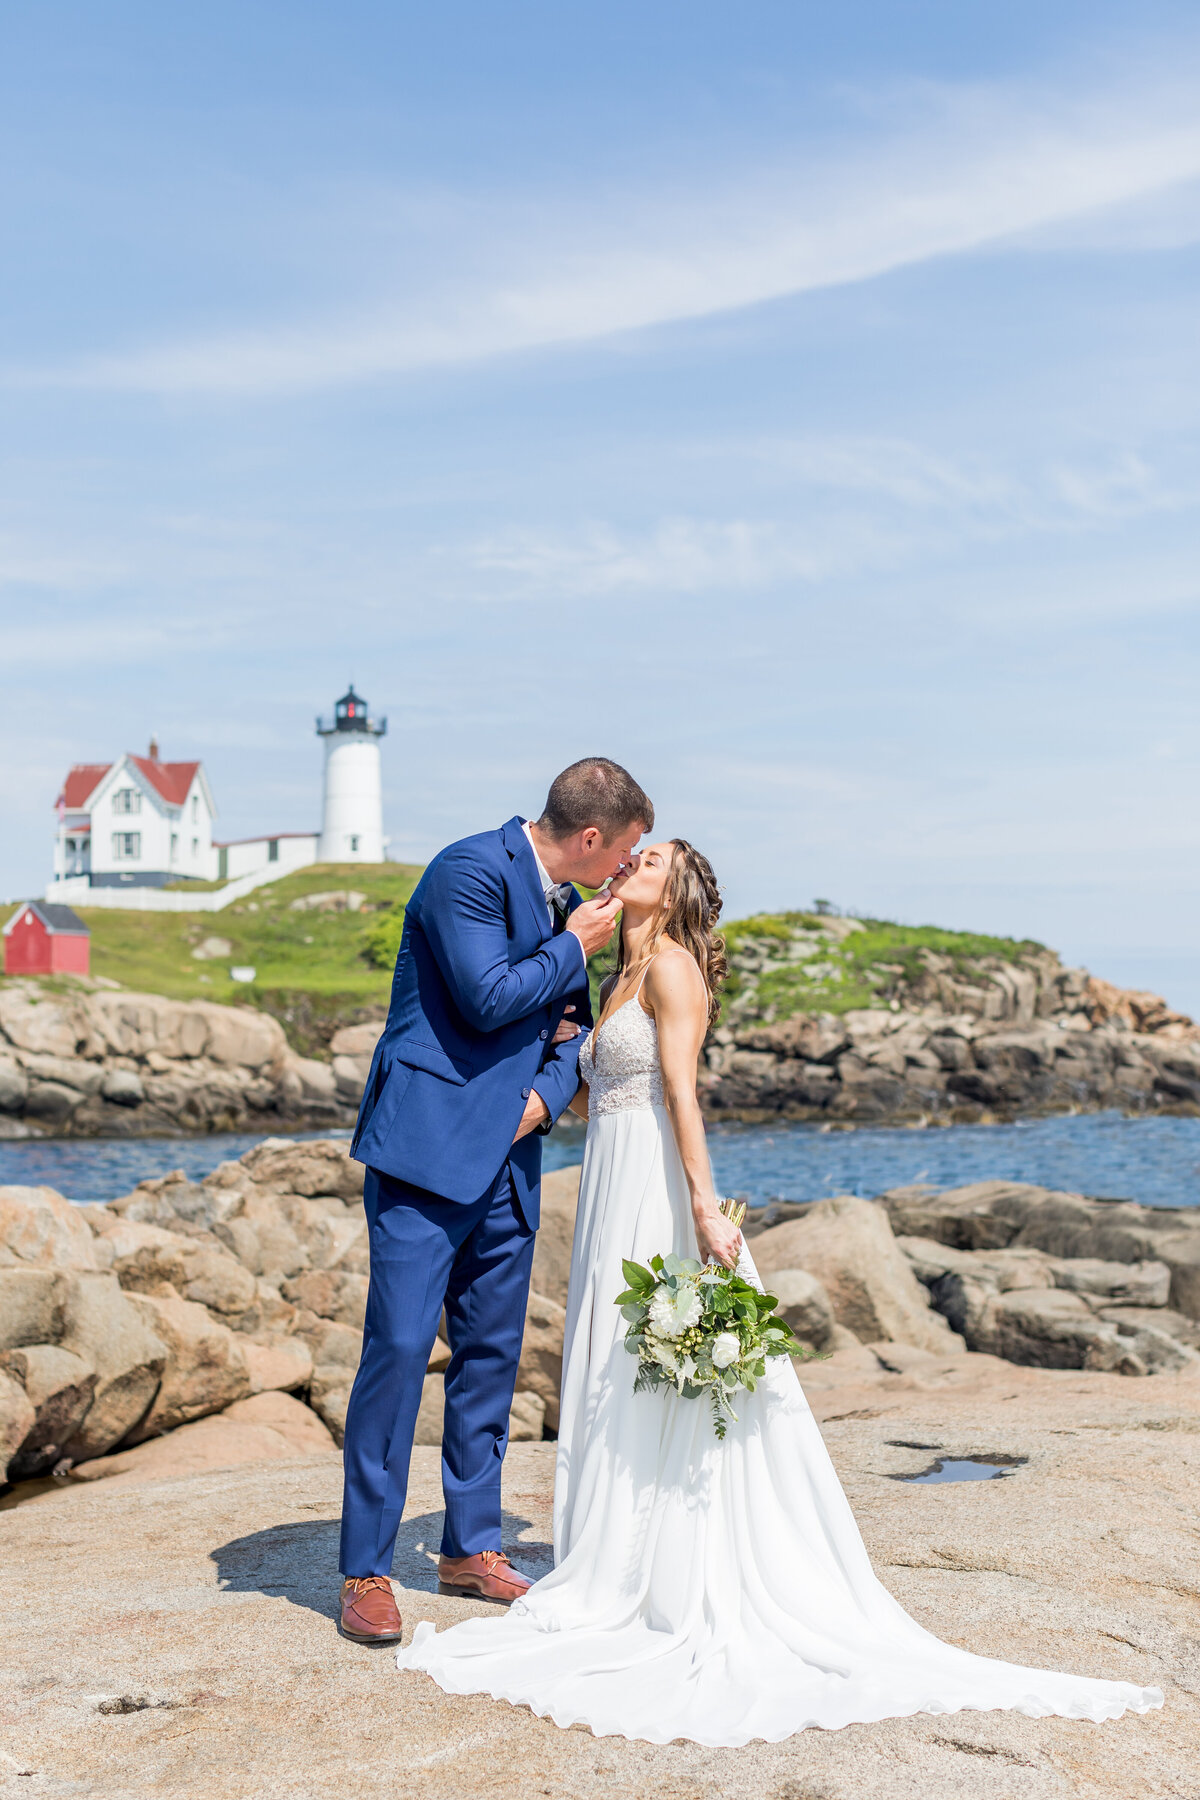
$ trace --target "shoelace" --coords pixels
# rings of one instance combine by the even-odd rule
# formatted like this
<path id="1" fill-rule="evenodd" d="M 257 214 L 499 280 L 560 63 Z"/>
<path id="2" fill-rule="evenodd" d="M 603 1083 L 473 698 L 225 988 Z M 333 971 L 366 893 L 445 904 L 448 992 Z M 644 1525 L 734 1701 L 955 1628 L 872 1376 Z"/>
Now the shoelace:
<path id="1" fill-rule="evenodd" d="M 509 1565 L 509 1559 L 503 1551 L 489 1551 L 481 1552 L 481 1559 L 489 1573 L 493 1570 L 499 1561 Z"/>
<path id="2" fill-rule="evenodd" d="M 389 1579 L 382 1577 L 366 1577 L 364 1578 L 348 1578 L 347 1584 L 356 1598 L 365 1590 L 374 1587 L 386 1588 L 391 1592 Z"/>

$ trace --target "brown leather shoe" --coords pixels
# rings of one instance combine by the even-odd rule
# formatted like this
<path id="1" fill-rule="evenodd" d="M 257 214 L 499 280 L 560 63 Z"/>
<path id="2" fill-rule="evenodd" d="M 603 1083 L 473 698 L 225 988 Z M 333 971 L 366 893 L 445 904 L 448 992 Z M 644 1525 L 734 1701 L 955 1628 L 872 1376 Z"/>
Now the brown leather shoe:
<path id="1" fill-rule="evenodd" d="M 402 1637 L 402 1621 L 389 1579 L 380 1575 L 361 1578 L 348 1578 L 343 1582 L 340 1598 L 340 1627 L 342 1634 L 353 1641 L 369 1644 L 397 1643 Z"/>
<path id="2" fill-rule="evenodd" d="M 491 1550 L 461 1558 L 440 1557 L 438 1566 L 439 1594 L 486 1600 L 507 1606 L 524 1595 L 533 1583 L 513 1567 L 505 1553 Z"/>

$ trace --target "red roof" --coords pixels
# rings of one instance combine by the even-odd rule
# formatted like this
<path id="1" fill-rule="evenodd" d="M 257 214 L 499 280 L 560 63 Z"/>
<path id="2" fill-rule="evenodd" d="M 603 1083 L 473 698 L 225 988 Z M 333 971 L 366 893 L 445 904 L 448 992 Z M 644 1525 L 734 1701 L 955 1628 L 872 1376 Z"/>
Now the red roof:
<path id="1" fill-rule="evenodd" d="M 67 810 L 80 810 L 85 807 L 88 799 L 112 764 L 99 765 L 74 765 L 68 773 L 61 795 L 62 802 Z"/>
<path id="2" fill-rule="evenodd" d="M 143 757 L 129 755 L 128 760 L 133 763 L 168 804 L 181 806 L 185 801 L 193 780 L 200 766 L 198 761 L 174 763 L 157 762 Z"/>
<path id="3" fill-rule="evenodd" d="M 200 765 L 198 761 L 174 763 L 155 762 L 145 757 L 129 755 L 128 760 L 133 763 L 150 784 L 168 804 L 182 807 Z M 75 765 L 69 770 L 62 792 L 61 798 L 66 811 L 84 810 L 91 795 L 112 765 Z"/>

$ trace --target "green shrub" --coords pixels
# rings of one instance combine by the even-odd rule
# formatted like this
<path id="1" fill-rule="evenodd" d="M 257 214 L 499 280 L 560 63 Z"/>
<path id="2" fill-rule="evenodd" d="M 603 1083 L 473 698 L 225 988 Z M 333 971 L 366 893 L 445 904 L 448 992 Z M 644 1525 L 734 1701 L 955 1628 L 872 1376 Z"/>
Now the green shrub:
<path id="1" fill-rule="evenodd" d="M 403 903 L 397 903 L 375 917 L 363 932 L 363 957 L 372 967 L 391 970 L 395 963 L 401 940 L 406 909 Z"/>

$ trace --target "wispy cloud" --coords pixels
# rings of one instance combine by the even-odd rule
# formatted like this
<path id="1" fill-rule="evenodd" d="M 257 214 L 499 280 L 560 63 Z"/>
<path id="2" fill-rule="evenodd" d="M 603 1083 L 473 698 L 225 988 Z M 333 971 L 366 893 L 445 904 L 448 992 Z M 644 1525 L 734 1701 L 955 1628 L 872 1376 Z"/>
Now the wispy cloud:
<path id="1" fill-rule="evenodd" d="M 969 542 L 993 542 L 1027 534 L 1092 532 L 1144 515 L 1194 507 L 1200 502 L 1200 474 L 1176 468 L 1173 480 L 1162 476 L 1148 458 L 1129 450 L 1072 463 L 1062 461 L 1021 474 L 974 459 L 959 463 L 902 439 L 764 439 L 685 450 L 685 454 L 731 463 L 749 461 L 769 469 L 777 513 L 781 491 L 788 499 L 786 516 L 716 518 L 674 513 L 642 526 L 594 520 L 559 529 L 512 528 L 439 553 L 441 562 L 460 561 L 532 593 L 617 594 L 643 591 L 690 596 L 709 590 L 762 590 L 784 583 L 816 584 L 842 576 L 897 567 L 914 559 L 935 560 Z"/>
<path id="2" fill-rule="evenodd" d="M 22 379 L 151 393 L 280 394 L 320 389 L 506 354 L 574 345 L 731 311 L 838 284 L 862 281 L 928 259 L 977 250 L 1117 209 L 1128 210 L 1200 178 L 1200 117 L 1195 91 L 1174 87 L 1094 94 L 1085 100 L 996 89 L 928 89 L 908 98 L 908 120 L 876 134 L 871 149 L 839 162 L 824 153 L 798 154 L 795 166 L 704 183 L 703 191 L 594 197 L 578 193 L 534 211 L 526 197 L 493 206 L 472 273 L 467 273 L 461 239 L 416 247 L 410 301 L 383 300 L 340 317 L 93 356 L 72 366 L 27 373 Z M 462 233 L 462 209 L 451 206 L 447 230 Z M 456 269 L 447 286 L 438 267 Z"/>

